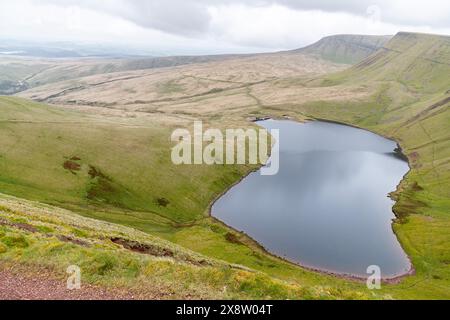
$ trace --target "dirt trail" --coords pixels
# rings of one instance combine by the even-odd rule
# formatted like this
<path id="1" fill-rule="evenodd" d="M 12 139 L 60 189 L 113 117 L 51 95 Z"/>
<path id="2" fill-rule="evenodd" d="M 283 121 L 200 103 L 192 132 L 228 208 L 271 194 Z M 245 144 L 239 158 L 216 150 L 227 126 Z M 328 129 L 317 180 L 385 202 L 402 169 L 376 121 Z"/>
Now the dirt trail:
<path id="1" fill-rule="evenodd" d="M 82 286 L 81 290 L 67 290 L 65 280 L 58 280 L 45 272 L 41 272 L 37 275 L 32 275 L 28 273 L 24 274 L 9 270 L 0 270 L 0 300 L 132 300 L 141 298 L 143 297 L 137 297 L 130 293 L 121 291 L 113 291 L 102 288 L 86 285 Z M 153 297 L 145 297 L 150 300 Z"/>

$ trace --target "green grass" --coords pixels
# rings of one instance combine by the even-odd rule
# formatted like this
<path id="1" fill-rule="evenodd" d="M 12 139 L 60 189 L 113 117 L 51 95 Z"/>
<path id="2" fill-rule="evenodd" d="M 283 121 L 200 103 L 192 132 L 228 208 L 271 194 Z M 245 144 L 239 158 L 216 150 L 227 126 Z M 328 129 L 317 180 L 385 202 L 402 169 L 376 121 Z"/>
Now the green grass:
<path id="1" fill-rule="evenodd" d="M 85 208 L 91 206 L 106 207 L 110 206 L 125 212 L 135 211 L 144 213 L 154 219 L 176 223 L 186 223 L 203 217 L 204 212 L 213 197 L 242 176 L 250 168 L 235 166 L 197 166 L 179 167 L 172 165 L 170 136 L 175 127 L 160 125 L 153 123 L 145 125 L 129 119 L 125 124 L 119 119 L 105 121 L 100 118 L 90 117 L 15 98 L 0 98 L 0 108 L 2 112 L 0 123 L 0 186 L 3 192 L 56 205 Z M 78 164 L 79 169 L 73 170 L 65 168 L 67 161 Z M 165 199 L 165 205 L 161 205 L 159 199 Z"/>

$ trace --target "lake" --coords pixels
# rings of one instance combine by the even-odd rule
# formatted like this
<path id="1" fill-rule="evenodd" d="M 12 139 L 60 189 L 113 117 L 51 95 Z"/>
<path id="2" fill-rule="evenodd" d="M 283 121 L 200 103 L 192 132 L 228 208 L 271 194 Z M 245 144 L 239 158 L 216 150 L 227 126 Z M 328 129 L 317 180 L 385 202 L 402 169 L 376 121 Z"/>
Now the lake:
<path id="1" fill-rule="evenodd" d="M 280 172 L 274 176 L 263 176 L 258 172 L 252 173 L 231 189 L 212 206 L 211 214 L 234 229 L 244 232 L 273 254 L 304 266 L 328 272 L 364 277 L 369 266 L 376 265 L 380 267 L 384 278 L 390 278 L 407 273 L 411 266 L 392 229 L 392 221 L 395 217 L 392 210 L 394 203 L 388 196 L 398 185 L 409 169 L 408 163 L 396 154 L 397 143 L 367 131 L 343 125 L 317 121 L 304 124 L 292 121 L 266 120 L 257 123 L 267 129 L 280 129 Z"/>

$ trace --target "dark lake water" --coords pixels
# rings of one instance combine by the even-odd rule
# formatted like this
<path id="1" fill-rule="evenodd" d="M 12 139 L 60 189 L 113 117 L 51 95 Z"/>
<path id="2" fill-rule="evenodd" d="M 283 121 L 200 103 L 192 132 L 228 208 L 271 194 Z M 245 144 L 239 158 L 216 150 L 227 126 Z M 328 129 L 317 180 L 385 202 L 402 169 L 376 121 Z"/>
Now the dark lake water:
<path id="1" fill-rule="evenodd" d="M 392 221 L 395 217 L 392 211 L 393 202 L 387 195 L 395 189 L 409 169 L 407 162 L 394 155 L 396 143 L 370 132 L 337 124 L 322 122 L 311 122 L 304 124 L 291 121 L 270 120 L 257 123 L 268 129 L 280 129 L 280 172 L 274 176 L 262 176 L 258 171 L 251 174 L 217 201 L 212 208 L 212 215 L 237 230 L 244 232 L 264 246 L 270 252 L 302 265 L 335 273 L 365 276 L 368 266 L 375 265 L 379 266 L 384 277 L 393 277 L 409 271 L 410 263 L 392 230 Z"/>

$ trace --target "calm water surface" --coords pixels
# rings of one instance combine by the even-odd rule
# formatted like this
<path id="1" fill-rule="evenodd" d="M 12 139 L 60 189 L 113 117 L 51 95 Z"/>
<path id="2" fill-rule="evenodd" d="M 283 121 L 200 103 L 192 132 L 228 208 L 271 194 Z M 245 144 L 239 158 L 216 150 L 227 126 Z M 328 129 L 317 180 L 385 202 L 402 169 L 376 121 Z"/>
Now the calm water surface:
<path id="1" fill-rule="evenodd" d="M 268 129 L 280 129 L 280 172 L 274 176 L 261 176 L 259 172 L 253 173 L 233 188 L 215 203 L 211 214 L 235 229 L 245 232 L 272 253 L 303 265 L 336 273 L 366 276 L 367 266 L 379 265 L 384 277 L 392 277 L 407 272 L 410 268 L 410 263 L 392 230 L 392 221 L 395 217 L 392 211 L 393 202 L 388 196 L 397 186 L 409 169 L 407 163 L 395 156 L 396 143 L 370 132 L 341 125 L 322 122 L 312 122 L 305 124 L 289 121 L 268 120 L 258 123 Z"/>

